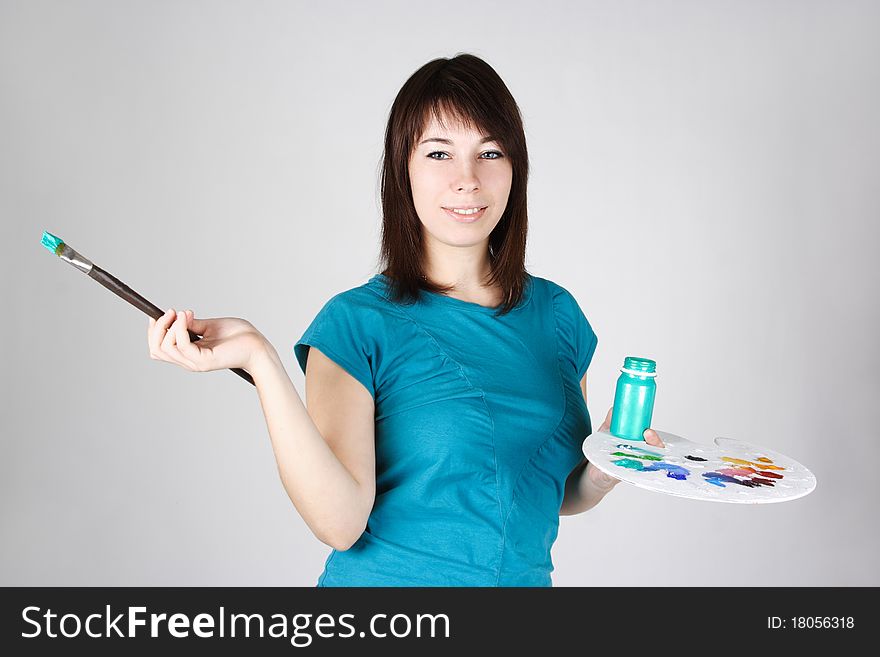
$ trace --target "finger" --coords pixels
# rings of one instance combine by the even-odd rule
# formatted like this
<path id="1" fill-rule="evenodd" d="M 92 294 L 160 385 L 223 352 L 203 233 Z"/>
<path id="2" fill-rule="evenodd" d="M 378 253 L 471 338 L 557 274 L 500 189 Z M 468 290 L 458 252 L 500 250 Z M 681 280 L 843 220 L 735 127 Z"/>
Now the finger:
<path id="1" fill-rule="evenodd" d="M 208 327 L 208 322 L 203 319 L 198 319 L 194 317 L 194 311 L 188 311 L 190 329 L 196 334 L 204 337 Z"/>
<path id="2" fill-rule="evenodd" d="M 601 475 L 600 479 L 597 483 L 597 486 L 601 489 L 607 492 L 619 483 L 621 481 L 619 479 L 607 474 L 603 472 Z"/>
<path id="3" fill-rule="evenodd" d="M 198 347 L 194 345 L 190 339 L 188 331 L 191 320 L 191 311 L 185 311 L 180 314 L 181 321 L 175 324 L 177 334 L 176 341 L 176 348 L 179 352 L 182 359 L 189 364 L 192 369 L 196 371 L 200 369 L 197 364 L 201 351 Z"/>
<path id="4" fill-rule="evenodd" d="M 152 323 L 148 339 L 151 357 L 161 360 L 165 360 L 161 345 L 168 327 L 173 320 L 174 314 L 174 309 L 170 308 L 163 315 Z"/>
<path id="5" fill-rule="evenodd" d="M 603 483 L 613 484 L 620 480 L 608 474 L 603 472 L 601 475 L 601 479 Z"/>
<path id="6" fill-rule="evenodd" d="M 645 441 L 654 446 L 661 447 L 666 447 L 659 435 L 655 430 L 649 428 L 645 430 L 643 436 L 645 439 Z"/>
<path id="7" fill-rule="evenodd" d="M 177 317 L 178 313 L 171 308 L 171 314 L 166 322 L 162 323 L 167 324 L 162 338 L 161 344 L 163 351 L 167 347 L 174 346 L 176 339 L 176 334 L 172 329 L 174 321 L 177 321 Z"/>
<path id="8" fill-rule="evenodd" d="M 176 312 L 172 307 L 166 311 L 164 315 L 157 320 L 154 329 L 157 334 L 158 344 L 163 340 L 169 327 L 170 327 L 176 316 Z"/>
<path id="9" fill-rule="evenodd" d="M 160 324 L 164 321 L 169 318 L 174 309 L 167 309 L 163 315 L 156 319 L 150 319 L 150 324 L 152 331 L 158 333 Z"/>
<path id="10" fill-rule="evenodd" d="M 665 447 L 665 444 L 659 434 L 653 430 L 651 430 L 654 435 L 655 437 L 656 435 L 657 445 L 660 447 Z"/>
<path id="11" fill-rule="evenodd" d="M 183 351 L 184 346 L 188 346 L 192 347 L 187 330 L 188 322 L 188 314 L 181 310 L 172 326 L 171 331 L 174 335 L 175 343 L 173 349 L 178 360 L 192 370 L 198 369 L 195 364 Z"/>
<path id="12" fill-rule="evenodd" d="M 608 492 L 619 480 L 596 467 L 593 463 L 588 461 L 587 468 L 587 476 L 590 483 L 603 492 Z"/>
<path id="13" fill-rule="evenodd" d="M 175 323 L 179 323 L 182 313 L 175 313 L 173 321 L 171 321 L 162 339 L 160 349 L 165 358 L 162 359 L 188 369 L 190 365 L 182 356 L 176 346 L 177 332 L 175 329 Z"/>
<path id="14" fill-rule="evenodd" d="M 197 333 L 193 326 L 193 320 L 192 311 L 185 311 L 186 324 L 183 330 L 183 334 L 179 336 L 176 341 L 176 347 L 184 358 L 197 370 L 202 370 L 198 364 L 203 358 L 206 350 L 192 342 L 188 335 L 187 328 L 194 333 Z"/>
<path id="15" fill-rule="evenodd" d="M 613 406 L 609 409 L 604 421 L 598 430 L 602 431 L 609 431 L 610 427 L 613 410 Z"/>

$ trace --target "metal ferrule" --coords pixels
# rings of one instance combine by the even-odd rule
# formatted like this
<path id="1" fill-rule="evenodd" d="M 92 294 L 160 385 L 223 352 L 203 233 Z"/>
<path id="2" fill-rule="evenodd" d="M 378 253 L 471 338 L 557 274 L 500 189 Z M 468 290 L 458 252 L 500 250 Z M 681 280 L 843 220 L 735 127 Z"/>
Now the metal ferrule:
<path id="1" fill-rule="evenodd" d="M 66 244 L 64 244 L 62 249 L 58 256 L 84 273 L 88 274 L 92 270 L 93 264 L 90 260 L 82 256 L 77 252 Z"/>

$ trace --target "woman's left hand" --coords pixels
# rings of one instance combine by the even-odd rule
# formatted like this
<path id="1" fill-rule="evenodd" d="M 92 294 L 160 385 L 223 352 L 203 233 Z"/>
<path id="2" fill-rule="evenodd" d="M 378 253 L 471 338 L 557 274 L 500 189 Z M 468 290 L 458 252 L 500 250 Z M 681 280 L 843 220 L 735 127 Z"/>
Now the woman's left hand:
<path id="1" fill-rule="evenodd" d="M 606 493 L 619 483 L 620 479 L 607 474 L 594 466 L 592 462 L 588 462 L 586 474 L 595 487 Z M 665 445 L 655 430 L 649 428 L 644 431 L 643 436 L 646 442 L 651 445 L 657 447 L 665 447 Z M 599 431 L 609 432 L 610 429 L 613 407 L 608 412 L 604 422 L 600 427 Z"/>

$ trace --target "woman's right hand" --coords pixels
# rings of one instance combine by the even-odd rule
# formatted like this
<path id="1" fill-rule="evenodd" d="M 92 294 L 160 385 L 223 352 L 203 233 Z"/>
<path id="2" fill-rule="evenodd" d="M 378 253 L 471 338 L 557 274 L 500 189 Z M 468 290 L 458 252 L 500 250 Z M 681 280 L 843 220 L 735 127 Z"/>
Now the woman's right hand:
<path id="1" fill-rule="evenodd" d="M 191 311 L 177 312 L 172 308 L 157 320 L 149 319 L 148 336 L 149 353 L 152 359 L 176 364 L 190 371 L 203 372 L 225 369 L 240 368 L 247 371 L 266 344 L 264 336 L 249 322 L 239 318 L 196 319 Z M 188 330 L 203 337 L 195 342 L 189 339 Z"/>

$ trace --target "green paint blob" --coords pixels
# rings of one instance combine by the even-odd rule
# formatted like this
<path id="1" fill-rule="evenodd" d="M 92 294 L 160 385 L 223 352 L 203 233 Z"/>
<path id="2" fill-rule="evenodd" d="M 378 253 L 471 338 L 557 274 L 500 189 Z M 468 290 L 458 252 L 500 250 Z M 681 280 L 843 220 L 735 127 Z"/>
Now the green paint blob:
<path id="1" fill-rule="evenodd" d="M 655 456 L 663 456 L 656 452 L 645 449 L 635 446 L 627 444 L 621 444 L 616 445 L 617 448 L 621 448 L 628 449 L 633 451 L 637 451 Z"/>
<path id="2" fill-rule="evenodd" d="M 41 241 L 42 245 L 48 250 L 57 255 L 64 243 L 62 239 L 44 230 Z"/>
<path id="3" fill-rule="evenodd" d="M 610 455 L 616 456 L 631 457 L 648 460 L 659 461 L 663 460 L 661 456 L 654 456 L 646 454 L 645 455 L 635 454 L 626 453 L 617 451 Z"/>

